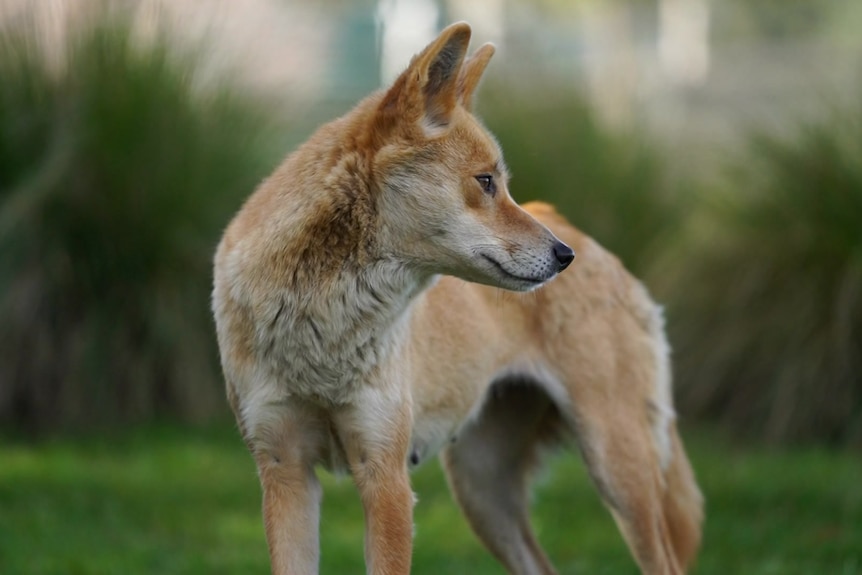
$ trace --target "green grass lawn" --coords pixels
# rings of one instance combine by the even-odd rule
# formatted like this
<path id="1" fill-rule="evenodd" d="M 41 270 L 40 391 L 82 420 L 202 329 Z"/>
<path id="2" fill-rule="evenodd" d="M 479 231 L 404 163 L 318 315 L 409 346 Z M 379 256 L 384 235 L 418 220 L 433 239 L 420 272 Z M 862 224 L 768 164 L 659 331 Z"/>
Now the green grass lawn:
<path id="1" fill-rule="evenodd" d="M 234 428 L 224 426 L 203 431 L 161 426 L 95 438 L 29 443 L 4 438 L 0 444 L 0 574 L 227 574 L 268 573 L 268 562 L 259 510 L 259 490 L 253 464 Z M 685 434 L 708 503 L 705 542 L 696 573 L 704 574 L 862 574 L 862 459 L 856 454 L 813 449 L 786 451 L 734 447 L 715 433 L 695 430 Z M 539 535 L 561 573 L 638 573 L 612 521 L 600 504 L 577 457 L 561 453 L 539 479 L 534 499 L 534 519 Z M 504 572 L 475 539 L 451 500 L 437 465 L 431 462 L 413 476 L 417 497 L 414 572 L 418 574 L 480 574 Z M 325 476 L 324 515 L 322 521 L 322 573 L 362 573 L 362 512 L 349 480 Z"/>

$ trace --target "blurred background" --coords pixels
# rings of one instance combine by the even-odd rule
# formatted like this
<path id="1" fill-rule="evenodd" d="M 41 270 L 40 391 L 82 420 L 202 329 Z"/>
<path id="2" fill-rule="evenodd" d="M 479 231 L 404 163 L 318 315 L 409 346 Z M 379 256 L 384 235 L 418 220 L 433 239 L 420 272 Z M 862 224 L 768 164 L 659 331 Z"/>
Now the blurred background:
<path id="1" fill-rule="evenodd" d="M 666 309 L 674 357 L 677 407 L 708 502 L 705 548 L 698 573 L 862 573 L 862 33 L 862 4 L 851 0 L 195 0 L 0 0 L 0 573 L 267 572 L 254 469 L 227 411 L 210 313 L 211 258 L 222 229 L 257 183 L 320 123 L 344 112 L 366 94 L 387 84 L 444 25 L 460 19 L 473 25 L 473 47 L 490 40 L 499 47 L 478 96 L 477 112 L 499 139 L 514 176 L 510 187 L 517 201 L 549 200 L 638 274 Z M 562 572 L 633 573 L 634 566 L 574 457 L 556 459 L 536 492 L 536 528 Z M 502 572 L 473 538 L 450 500 L 440 475 L 432 464 L 418 473 L 416 573 Z M 323 572 L 361 572 L 362 519 L 349 483 L 326 477 L 328 498 L 335 503 L 323 520 Z"/>

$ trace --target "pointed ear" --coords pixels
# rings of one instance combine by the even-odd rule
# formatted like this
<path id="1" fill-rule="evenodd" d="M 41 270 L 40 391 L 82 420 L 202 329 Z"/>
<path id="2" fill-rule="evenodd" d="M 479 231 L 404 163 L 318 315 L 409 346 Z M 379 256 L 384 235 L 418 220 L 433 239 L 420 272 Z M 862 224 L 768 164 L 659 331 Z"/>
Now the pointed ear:
<path id="1" fill-rule="evenodd" d="M 449 26 L 442 31 L 438 38 L 412 59 L 410 64 L 385 95 L 381 107 L 381 113 L 391 121 L 409 121 L 423 127 L 425 131 L 433 133 L 448 126 L 453 112 L 458 104 L 458 80 L 471 35 L 471 30 L 468 24 L 461 22 Z"/>
<path id="2" fill-rule="evenodd" d="M 469 111 L 472 107 L 472 97 L 478 85 L 490 59 L 495 54 L 495 47 L 492 43 L 487 43 L 482 46 L 469 58 L 463 64 L 458 80 L 458 98 L 462 105 Z"/>

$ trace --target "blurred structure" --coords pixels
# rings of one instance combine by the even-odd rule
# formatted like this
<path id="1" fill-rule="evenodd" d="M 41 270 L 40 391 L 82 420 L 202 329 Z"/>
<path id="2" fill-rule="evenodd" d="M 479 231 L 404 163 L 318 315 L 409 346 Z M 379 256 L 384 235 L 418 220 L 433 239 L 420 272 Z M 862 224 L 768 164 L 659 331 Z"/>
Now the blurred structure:
<path id="1" fill-rule="evenodd" d="M 408 59 L 435 38 L 439 28 L 440 12 L 435 0 L 381 0 L 378 4 L 378 20 L 380 43 L 380 78 L 383 85 L 390 84 L 406 66 Z"/>
<path id="2" fill-rule="evenodd" d="M 709 49 L 710 6 L 706 0 L 659 0 L 658 57 L 662 70 L 670 81 L 685 86 L 695 86 L 704 82 L 709 72 L 710 56 Z"/>
<path id="3" fill-rule="evenodd" d="M 244 82 L 289 95 L 292 106 L 346 107 L 375 87 L 389 82 L 442 25 L 461 18 L 473 24 L 475 43 L 495 41 L 501 53 L 490 72 L 528 90 L 537 87 L 536 82 L 561 82 L 581 86 L 602 118 L 618 129 L 644 122 L 680 150 L 732 139 L 738 127 L 754 120 L 779 122 L 800 113 L 813 113 L 823 96 L 840 96 L 854 90 L 859 78 L 858 60 L 862 52 L 862 37 L 852 31 L 862 23 L 862 11 L 853 0 L 815 1 L 800 3 L 691 0 L 658 0 L 651 2 L 484 0 L 332 0 L 310 3 L 294 0 L 143 0 L 131 3 L 141 15 L 141 28 L 168 25 L 177 36 L 194 42 L 207 39 L 209 66 L 239 66 Z M 38 4 L 38 11 L 54 21 L 51 34 L 61 31 L 56 22 L 77 15 L 94 0 L 47 0 Z M 0 19 L 34 8 L 28 0 L 0 0 Z"/>

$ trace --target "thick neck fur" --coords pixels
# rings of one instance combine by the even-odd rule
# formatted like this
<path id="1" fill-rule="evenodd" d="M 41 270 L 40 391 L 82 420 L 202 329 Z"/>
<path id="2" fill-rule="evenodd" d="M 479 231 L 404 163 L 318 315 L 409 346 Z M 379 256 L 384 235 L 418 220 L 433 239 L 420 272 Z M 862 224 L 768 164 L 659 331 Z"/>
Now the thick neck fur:
<path id="1" fill-rule="evenodd" d="M 348 403 L 355 386 L 368 383 L 371 374 L 387 361 L 404 339 L 403 329 L 406 325 L 410 303 L 425 286 L 399 267 L 386 262 L 374 262 L 357 274 L 346 273 L 317 292 L 313 284 L 309 288 L 312 292 L 286 290 L 262 336 L 267 357 L 279 380 L 288 384 L 291 392 L 329 404 Z"/>
<path id="2" fill-rule="evenodd" d="M 381 365 L 404 339 L 400 332 L 411 301 L 425 288 L 431 278 L 380 251 L 377 240 L 382 228 L 377 209 L 378 193 L 369 175 L 373 172 L 368 152 L 360 146 L 357 120 L 349 116 L 324 127 L 286 162 L 264 186 L 274 187 L 276 203 L 270 209 L 289 209 L 274 232 L 269 261 L 260 262 L 265 277 L 278 270 L 280 301 L 267 301 L 258 308 L 258 349 L 262 351 L 278 379 L 289 384 L 290 392 L 328 403 L 339 404 L 348 402 L 351 391 Z M 332 142 L 343 142 L 337 149 Z"/>

